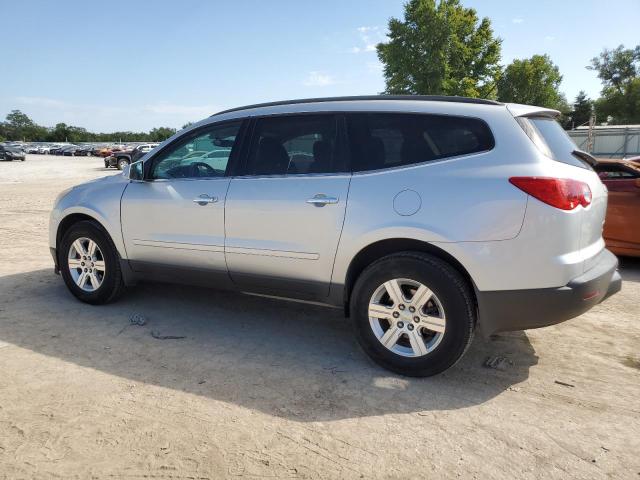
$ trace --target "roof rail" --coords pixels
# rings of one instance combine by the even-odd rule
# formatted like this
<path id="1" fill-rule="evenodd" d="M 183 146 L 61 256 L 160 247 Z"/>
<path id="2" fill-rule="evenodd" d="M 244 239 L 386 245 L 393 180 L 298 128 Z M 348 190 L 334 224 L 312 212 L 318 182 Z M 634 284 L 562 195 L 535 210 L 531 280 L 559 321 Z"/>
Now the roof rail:
<path id="1" fill-rule="evenodd" d="M 476 104 L 491 105 L 504 105 L 496 101 L 485 99 L 456 96 L 432 95 L 370 95 L 368 96 L 349 96 L 335 97 L 313 98 L 270 102 L 250 105 L 228 109 L 214 114 L 213 116 L 239 111 L 263 107 L 268 107 L 309 103 L 317 103 L 343 101 L 389 100 L 433 101 Z"/>

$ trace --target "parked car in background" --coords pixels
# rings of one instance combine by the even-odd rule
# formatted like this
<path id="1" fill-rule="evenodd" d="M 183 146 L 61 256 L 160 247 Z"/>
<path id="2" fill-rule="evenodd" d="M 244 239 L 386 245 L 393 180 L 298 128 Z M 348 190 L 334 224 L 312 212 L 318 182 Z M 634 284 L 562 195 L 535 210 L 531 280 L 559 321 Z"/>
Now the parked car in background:
<path id="1" fill-rule="evenodd" d="M 635 157 L 630 157 L 625 159 L 625 160 L 633 163 L 637 165 L 640 165 L 640 156 L 633 156 Z"/>
<path id="2" fill-rule="evenodd" d="M 94 149 L 90 146 L 86 146 L 86 145 L 80 147 L 74 151 L 74 156 L 91 156 L 92 154 L 92 149 Z"/>
<path id="3" fill-rule="evenodd" d="M 116 167 L 121 170 L 126 166 L 136 161 L 159 145 L 155 143 L 153 144 L 145 144 L 139 145 L 132 149 L 115 152 L 111 155 L 105 158 L 105 168 Z"/>
<path id="4" fill-rule="evenodd" d="M 106 157 L 112 154 L 113 150 L 111 148 L 107 147 L 101 147 L 97 152 L 97 156 L 102 157 Z"/>
<path id="5" fill-rule="evenodd" d="M 72 146 L 68 146 L 62 149 L 61 154 L 64 156 L 73 156 L 75 153 L 80 147 L 79 147 L 76 145 L 70 145 Z"/>
<path id="6" fill-rule="evenodd" d="M 608 189 L 608 205 L 603 235 L 608 249 L 617 255 L 640 256 L 640 164 L 623 160 L 600 160 L 594 168 L 602 181 Z"/>
<path id="7" fill-rule="evenodd" d="M 36 153 L 43 154 L 49 154 L 50 151 L 52 147 L 50 146 L 39 146 L 38 148 L 38 152 Z"/>
<path id="8" fill-rule="evenodd" d="M 608 193 L 592 167 L 594 159 L 577 148 L 555 119 L 560 112 L 545 108 L 455 97 L 384 96 L 305 100 L 248 106 L 222 112 L 186 129 L 127 169 L 128 175 L 111 176 L 69 189 L 58 197 L 50 217 L 49 243 L 55 264 L 70 292 L 80 300 L 94 305 L 110 302 L 136 281 L 147 279 L 182 282 L 318 302 L 342 308 L 351 317 L 357 338 L 366 353 L 381 366 L 405 375 L 426 376 L 442 372 L 456 363 L 468 348 L 477 327 L 485 336 L 498 332 L 543 327 L 580 315 L 622 288 L 617 258 L 604 247 L 602 232 Z"/>
<path id="9" fill-rule="evenodd" d="M 25 161 L 25 153 L 21 150 L 15 147 L 6 145 L 0 145 L 0 160 L 10 161 L 15 160 Z"/>
<path id="10" fill-rule="evenodd" d="M 62 155 L 62 151 L 70 146 L 68 145 L 56 145 L 51 148 L 49 153 L 52 155 Z"/>

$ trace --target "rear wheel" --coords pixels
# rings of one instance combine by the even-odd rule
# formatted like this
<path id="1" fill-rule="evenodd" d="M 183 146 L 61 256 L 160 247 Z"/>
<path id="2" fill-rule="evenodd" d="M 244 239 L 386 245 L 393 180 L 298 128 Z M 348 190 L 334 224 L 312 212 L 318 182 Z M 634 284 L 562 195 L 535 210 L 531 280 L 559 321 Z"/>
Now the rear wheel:
<path id="1" fill-rule="evenodd" d="M 129 160 L 125 159 L 126 158 L 122 158 L 117 161 L 117 166 L 119 170 L 123 170 L 128 164 L 129 166 Z"/>
<path id="2" fill-rule="evenodd" d="M 98 226 L 94 223 L 89 221 L 82 221 L 73 225 L 63 236 L 58 254 L 61 273 L 66 285 L 73 295 L 83 302 L 94 304 L 103 304 L 114 300 L 124 291 L 124 284 L 121 272 L 118 254 L 109 236 Z"/>
<path id="3" fill-rule="evenodd" d="M 404 252 L 385 257 L 375 262 L 365 269 L 356 282 L 351 300 L 351 314 L 358 340 L 365 351 L 375 362 L 388 369 L 407 376 L 429 376 L 437 374 L 453 366 L 462 356 L 471 342 L 475 324 L 475 309 L 472 295 L 464 278 L 448 264 L 433 256 L 417 252 Z"/>

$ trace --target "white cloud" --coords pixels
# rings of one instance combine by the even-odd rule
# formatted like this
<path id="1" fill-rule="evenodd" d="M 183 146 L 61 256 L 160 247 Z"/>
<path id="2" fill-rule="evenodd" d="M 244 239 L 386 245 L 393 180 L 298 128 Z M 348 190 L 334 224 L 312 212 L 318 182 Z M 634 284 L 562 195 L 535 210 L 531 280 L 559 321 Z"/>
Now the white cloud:
<path id="1" fill-rule="evenodd" d="M 524 19 L 520 17 L 517 17 L 512 19 L 512 23 L 516 24 L 520 24 L 524 22 Z"/>
<path id="2" fill-rule="evenodd" d="M 305 86 L 312 87 L 322 87 L 332 85 L 337 83 L 334 77 L 328 74 L 322 72 L 316 71 L 310 71 L 306 79 L 303 83 Z"/>
<path id="3" fill-rule="evenodd" d="M 349 51 L 352 53 L 358 53 L 375 52 L 377 44 L 384 40 L 385 35 L 382 29 L 377 26 L 361 26 L 356 29 L 358 33 L 361 45 L 352 47 Z"/>

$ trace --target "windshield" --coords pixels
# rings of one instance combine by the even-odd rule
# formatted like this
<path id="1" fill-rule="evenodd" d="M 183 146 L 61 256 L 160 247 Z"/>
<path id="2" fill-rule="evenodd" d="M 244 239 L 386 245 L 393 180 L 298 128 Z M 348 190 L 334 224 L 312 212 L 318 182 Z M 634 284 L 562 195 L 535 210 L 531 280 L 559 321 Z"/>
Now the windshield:
<path id="1" fill-rule="evenodd" d="M 551 118 L 545 117 L 517 117 L 517 121 L 539 150 L 545 155 L 554 160 L 583 168 L 591 168 L 588 164 L 572 153 L 578 148 L 573 141 L 563 129 L 558 122 Z"/>

